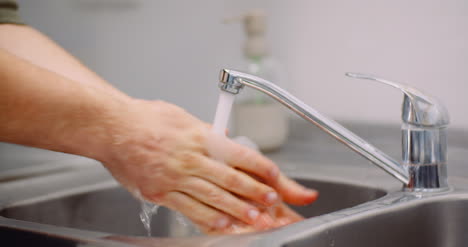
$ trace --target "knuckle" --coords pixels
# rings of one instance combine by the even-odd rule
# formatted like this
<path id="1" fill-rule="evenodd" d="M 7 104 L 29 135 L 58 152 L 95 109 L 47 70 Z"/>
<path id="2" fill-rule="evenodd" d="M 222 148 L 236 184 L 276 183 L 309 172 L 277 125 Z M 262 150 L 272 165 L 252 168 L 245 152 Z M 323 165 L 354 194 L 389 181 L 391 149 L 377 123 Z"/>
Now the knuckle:
<path id="1" fill-rule="evenodd" d="M 181 169 L 191 171 L 196 169 L 198 165 L 199 158 L 196 153 L 192 152 L 183 152 L 185 153 L 181 153 L 179 157 L 180 165 Z"/>
<path id="2" fill-rule="evenodd" d="M 185 163 L 193 163 L 198 160 L 196 153 L 192 152 L 182 152 L 179 157 L 180 161 L 184 162 Z"/>
<path id="3" fill-rule="evenodd" d="M 191 139 L 192 140 L 191 143 L 190 147 L 194 152 L 205 155 L 207 154 L 207 151 L 205 146 L 204 143 L 206 143 L 206 136 L 203 134 L 199 132 L 195 132 L 197 133 L 193 133 Z"/>
<path id="4" fill-rule="evenodd" d="M 234 173 L 229 173 L 224 177 L 225 185 L 228 188 L 238 187 L 240 185 L 241 181 L 241 179 Z"/>
<path id="5" fill-rule="evenodd" d="M 258 160 L 257 153 L 254 151 L 250 149 L 243 147 L 241 147 L 236 150 L 233 154 L 234 159 L 236 159 L 241 166 L 249 166 L 253 169 L 257 169 L 259 164 L 258 165 Z"/>
<path id="6" fill-rule="evenodd" d="M 251 149 L 247 148 L 245 148 L 244 153 L 244 157 L 243 155 L 244 160 L 248 161 L 250 165 L 256 165 L 258 158 L 259 153 Z"/>
<path id="7" fill-rule="evenodd" d="M 206 136 L 203 133 L 199 131 L 192 133 L 192 140 L 196 143 L 198 144 L 205 143 Z"/>
<path id="8" fill-rule="evenodd" d="M 271 162 L 266 161 L 258 159 L 256 159 L 255 162 L 257 167 L 259 167 L 265 171 L 269 171 L 276 168 L 276 165 Z"/>
<path id="9" fill-rule="evenodd" d="M 190 176 L 183 179 L 181 180 L 183 181 L 178 182 L 176 188 L 178 190 L 189 194 L 193 194 L 195 190 L 196 191 L 203 191 L 204 186 L 203 186 L 202 182 L 199 178 L 195 178 L 195 177 Z"/>
<path id="10" fill-rule="evenodd" d="M 256 162 L 258 163 L 257 167 L 260 172 L 261 176 L 268 181 L 273 182 L 271 181 L 275 181 L 278 177 L 279 172 L 279 168 L 274 164 L 271 162 Z"/>
<path id="11" fill-rule="evenodd" d="M 214 204 L 212 205 L 220 205 L 224 204 L 225 200 L 225 198 L 222 193 L 214 189 L 209 189 L 207 192 L 207 196 L 210 202 Z"/>
<path id="12" fill-rule="evenodd" d="M 255 182 L 248 190 L 248 192 L 251 198 L 254 199 L 259 200 L 263 200 L 264 195 L 273 190 L 270 190 L 266 185 L 259 183 L 261 182 Z"/>
<path id="13" fill-rule="evenodd" d="M 244 148 L 238 148 L 234 150 L 232 154 L 234 158 L 241 162 L 245 160 L 246 154 L 246 149 Z"/>
<path id="14" fill-rule="evenodd" d="M 166 172 L 166 168 L 163 162 L 157 161 L 153 162 L 155 163 L 143 163 L 139 164 L 139 168 L 142 173 L 142 176 L 146 178 L 155 178 L 159 177 Z"/>

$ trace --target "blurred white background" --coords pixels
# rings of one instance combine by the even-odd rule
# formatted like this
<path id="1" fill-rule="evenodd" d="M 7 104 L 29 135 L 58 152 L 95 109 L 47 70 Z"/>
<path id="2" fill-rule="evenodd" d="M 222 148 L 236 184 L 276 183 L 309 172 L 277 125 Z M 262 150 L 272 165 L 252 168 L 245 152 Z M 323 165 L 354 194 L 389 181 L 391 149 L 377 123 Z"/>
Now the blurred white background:
<path id="1" fill-rule="evenodd" d="M 219 68 L 241 68 L 243 64 L 241 47 L 245 38 L 241 25 L 226 25 L 222 23 L 223 18 L 241 14 L 252 8 L 263 8 L 268 15 L 268 37 L 272 54 L 282 62 L 289 74 L 288 90 L 316 109 L 340 121 L 346 120 L 381 123 L 399 123 L 402 94 L 394 89 L 370 82 L 345 78 L 343 73 L 348 71 L 372 73 L 388 79 L 408 83 L 439 98 L 445 103 L 451 114 L 453 127 L 468 128 L 468 114 L 466 114 L 468 85 L 468 1 L 458 0 L 395 0 L 391 1 L 361 0 L 352 1 L 266 0 L 201 0 L 197 1 L 167 0 L 19 0 L 21 16 L 30 24 L 48 35 L 111 83 L 132 96 L 149 99 L 163 99 L 181 106 L 206 121 L 212 121 L 218 94 L 217 83 Z"/>

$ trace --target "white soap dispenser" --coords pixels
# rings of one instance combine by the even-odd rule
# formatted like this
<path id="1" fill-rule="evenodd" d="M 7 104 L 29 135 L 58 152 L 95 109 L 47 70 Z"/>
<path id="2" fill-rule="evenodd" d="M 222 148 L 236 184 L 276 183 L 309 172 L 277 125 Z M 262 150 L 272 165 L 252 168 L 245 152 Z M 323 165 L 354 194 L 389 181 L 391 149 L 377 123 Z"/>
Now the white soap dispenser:
<path id="1" fill-rule="evenodd" d="M 283 107 L 278 103 L 262 93 L 246 87 L 242 93 L 238 95 L 233 110 L 233 121 L 235 134 L 239 136 L 246 136 L 256 143 L 261 151 L 272 151 L 281 147 L 286 140 L 289 132 L 289 123 L 287 113 Z M 266 79 L 275 83 L 285 83 L 286 77 L 284 70 L 277 60 L 271 57 L 268 49 L 265 35 L 266 31 L 266 16 L 264 12 L 260 10 L 251 10 L 239 18 L 230 19 L 229 22 L 236 20 L 240 20 L 243 22 L 246 35 L 246 41 L 243 48 L 245 63 L 242 69 L 246 72 Z M 279 86 L 284 88 L 284 84 Z"/>

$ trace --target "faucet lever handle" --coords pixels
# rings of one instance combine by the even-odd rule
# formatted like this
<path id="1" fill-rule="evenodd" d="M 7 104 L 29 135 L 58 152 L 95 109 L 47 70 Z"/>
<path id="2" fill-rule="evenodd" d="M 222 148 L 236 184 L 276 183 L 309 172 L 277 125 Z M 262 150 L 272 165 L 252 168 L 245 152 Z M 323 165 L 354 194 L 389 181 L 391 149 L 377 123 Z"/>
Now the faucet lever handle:
<path id="1" fill-rule="evenodd" d="M 348 71 L 345 75 L 352 78 L 372 80 L 385 84 L 398 89 L 404 93 L 404 97 L 402 111 L 402 122 L 419 126 L 436 127 L 443 127 L 449 124 L 449 115 L 447 110 L 443 104 L 437 99 L 421 92 L 414 88 L 404 84 L 390 81 L 371 75 L 356 73 L 349 73 Z"/>
<path id="2" fill-rule="evenodd" d="M 400 90 L 404 93 L 404 98 L 402 108 L 402 118 L 403 122 L 402 131 L 402 161 L 409 173 L 409 181 L 404 189 L 411 191 L 419 190 L 447 188 L 447 152 L 446 127 L 449 122 L 449 117 L 447 109 L 438 100 L 419 91 L 410 86 L 382 79 L 374 76 L 355 73 L 346 73 L 346 75 L 353 78 L 373 80 L 391 86 Z"/>

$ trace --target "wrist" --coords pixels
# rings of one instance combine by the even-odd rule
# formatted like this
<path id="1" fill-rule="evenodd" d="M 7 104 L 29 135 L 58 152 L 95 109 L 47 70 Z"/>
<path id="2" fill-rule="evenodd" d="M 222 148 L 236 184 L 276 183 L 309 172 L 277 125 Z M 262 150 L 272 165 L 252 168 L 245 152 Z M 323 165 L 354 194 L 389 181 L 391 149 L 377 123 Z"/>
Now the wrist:
<path id="1" fill-rule="evenodd" d="M 87 157 L 103 162 L 107 160 L 112 146 L 116 145 L 120 142 L 119 137 L 122 132 L 130 127 L 124 119 L 130 114 L 130 105 L 132 105 L 134 100 L 129 97 L 120 97 L 115 95 L 102 93 L 94 89 L 89 89 L 88 92 L 91 99 L 76 110 L 71 117 L 67 118 L 68 124 L 62 132 L 66 134 L 61 140 L 62 146 L 65 152 Z"/>

